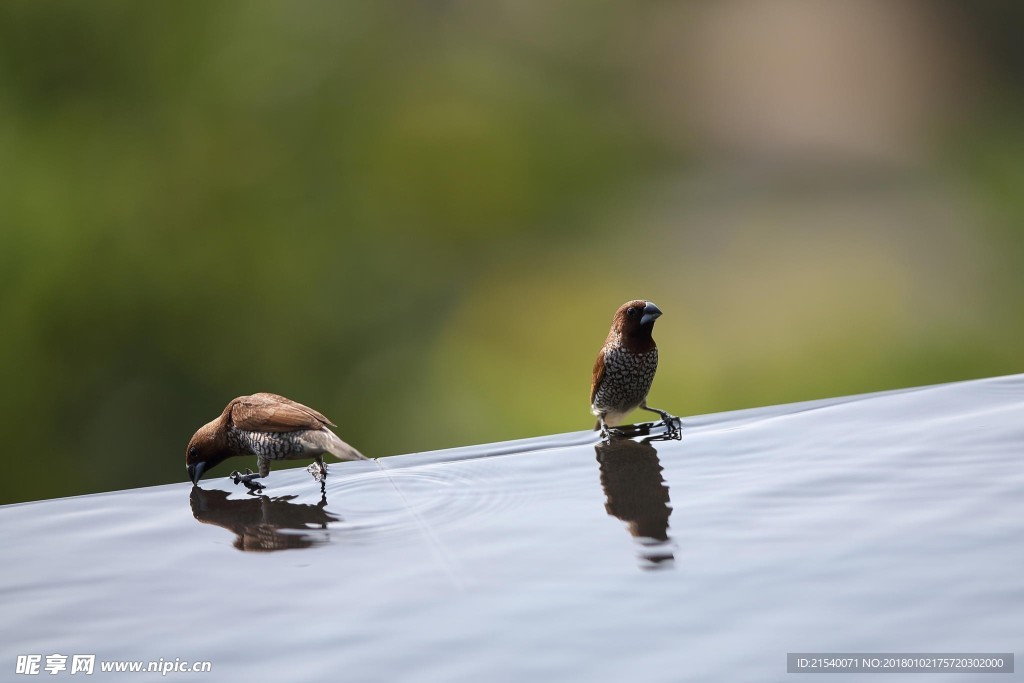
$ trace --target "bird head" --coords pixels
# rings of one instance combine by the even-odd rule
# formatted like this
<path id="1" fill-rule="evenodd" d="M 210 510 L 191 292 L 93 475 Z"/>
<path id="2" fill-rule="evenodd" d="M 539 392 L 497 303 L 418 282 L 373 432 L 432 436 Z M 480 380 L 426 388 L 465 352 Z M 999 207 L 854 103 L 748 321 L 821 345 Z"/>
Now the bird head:
<path id="1" fill-rule="evenodd" d="M 224 446 L 222 436 L 221 417 L 200 428 L 192 437 L 186 449 L 186 467 L 190 478 L 193 484 L 197 484 L 204 473 L 224 460 L 228 455 Z"/>
<path id="2" fill-rule="evenodd" d="M 653 303 L 645 300 L 632 300 L 619 307 L 613 319 L 612 329 L 627 337 L 650 336 L 654 323 L 663 312 Z"/>

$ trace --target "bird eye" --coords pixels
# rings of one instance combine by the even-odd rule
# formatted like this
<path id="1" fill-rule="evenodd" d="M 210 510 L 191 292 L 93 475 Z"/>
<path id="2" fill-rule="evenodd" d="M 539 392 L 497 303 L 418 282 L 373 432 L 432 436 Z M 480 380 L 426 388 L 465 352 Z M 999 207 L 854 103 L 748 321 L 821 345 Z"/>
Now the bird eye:
<path id="1" fill-rule="evenodd" d="M 197 455 L 197 448 L 194 446 L 190 448 L 188 453 L 190 458 L 195 458 Z"/>
<path id="2" fill-rule="evenodd" d="M 631 307 L 627 309 L 627 315 L 631 317 L 635 315 L 636 313 L 636 309 L 632 307 Z"/>

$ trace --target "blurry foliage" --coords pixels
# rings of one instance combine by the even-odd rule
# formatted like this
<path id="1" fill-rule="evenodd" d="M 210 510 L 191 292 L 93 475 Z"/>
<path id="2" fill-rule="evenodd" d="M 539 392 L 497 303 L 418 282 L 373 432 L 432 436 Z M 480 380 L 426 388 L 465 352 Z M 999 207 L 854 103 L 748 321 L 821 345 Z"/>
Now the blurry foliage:
<path id="1" fill-rule="evenodd" d="M 666 312 L 656 331 L 664 356 L 651 404 L 687 414 L 1018 371 L 1022 359 L 1019 268 L 1024 212 L 1021 100 L 1004 97 L 956 129 L 933 168 L 875 174 L 775 174 L 766 182 L 719 174 L 695 150 L 664 143 L 652 118 L 644 48 L 643 12 L 630 3 L 556 2 L 534 13 L 515 3 L 461 3 L 23 2 L 0 4 L 0 320 L 0 413 L 14 472 L 0 480 L 0 503 L 184 480 L 183 449 L 190 435 L 235 395 L 272 390 L 319 408 L 340 425 L 341 435 L 371 457 L 590 427 L 587 400 L 591 365 L 616 305 L 632 297 L 650 297 Z M 1001 27 L 978 9 L 978 32 Z"/>

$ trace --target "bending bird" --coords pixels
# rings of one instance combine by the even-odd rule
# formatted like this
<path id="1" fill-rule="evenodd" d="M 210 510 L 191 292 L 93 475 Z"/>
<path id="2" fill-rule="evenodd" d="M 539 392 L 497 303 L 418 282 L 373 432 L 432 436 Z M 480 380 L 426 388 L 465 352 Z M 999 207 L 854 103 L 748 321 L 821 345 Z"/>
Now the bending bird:
<path id="1" fill-rule="evenodd" d="M 205 473 L 230 456 L 256 455 L 260 478 L 269 475 L 272 461 L 311 458 L 319 465 L 319 478 L 315 472 L 313 476 L 319 480 L 327 475 L 322 455 L 328 454 L 344 461 L 369 459 L 338 437 L 330 428 L 336 426 L 320 413 L 304 405 L 273 393 L 259 393 L 248 396 L 241 396 L 230 401 L 219 416 L 199 429 L 192 437 L 186 449 L 186 467 L 191 480 L 195 485 Z"/>

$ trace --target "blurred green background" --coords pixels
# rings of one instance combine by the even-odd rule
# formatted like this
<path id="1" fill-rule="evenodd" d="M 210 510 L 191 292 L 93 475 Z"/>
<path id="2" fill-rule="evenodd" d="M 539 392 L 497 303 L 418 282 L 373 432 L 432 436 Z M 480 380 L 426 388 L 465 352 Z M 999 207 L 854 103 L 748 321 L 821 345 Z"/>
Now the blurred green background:
<path id="1" fill-rule="evenodd" d="M 650 298 L 665 311 L 655 331 L 663 356 L 651 403 L 685 415 L 1022 371 L 1024 219 L 1024 4 L 803 0 L 672 3 L 601 0 L 398 2 L 66 2 L 27 0 L 0 3 L 0 363 L 2 428 L 9 465 L 0 482 L 0 503 L 186 480 L 182 453 L 191 434 L 236 395 L 272 390 L 316 407 L 340 424 L 340 434 L 371 457 L 587 428 L 590 369 L 616 306 L 630 298 Z"/>

